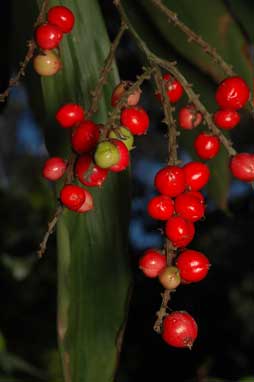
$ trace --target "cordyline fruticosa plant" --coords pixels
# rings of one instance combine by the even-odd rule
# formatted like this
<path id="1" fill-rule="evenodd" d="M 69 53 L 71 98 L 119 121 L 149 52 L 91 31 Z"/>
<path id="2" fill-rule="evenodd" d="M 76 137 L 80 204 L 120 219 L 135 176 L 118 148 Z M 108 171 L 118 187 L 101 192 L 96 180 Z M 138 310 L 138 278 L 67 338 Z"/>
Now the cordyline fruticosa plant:
<path id="1" fill-rule="evenodd" d="M 203 218 L 205 213 L 205 201 L 201 190 L 210 180 L 209 160 L 217 157 L 220 150 L 225 150 L 229 157 L 223 156 L 229 171 L 238 179 L 251 183 L 254 179 L 254 155 L 247 153 L 236 153 L 226 131 L 235 127 L 240 121 L 239 109 L 245 108 L 253 114 L 253 106 L 248 85 L 233 69 L 216 50 L 190 28 L 160 0 L 151 0 L 147 2 L 163 21 L 163 25 L 182 33 L 190 49 L 200 49 L 210 60 L 211 75 L 217 80 L 221 80 L 215 94 L 218 111 L 211 113 L 176 61 L 160 54 L 144 36 L 137 19 L 133 21 L 127 11 L 128 1 L 113 0 L 120 17 L 120 27 L 115 39 L 109 45 L 104 25 L 100 22 L 98 29 L 91 25 L 92 15 L 101 21 L 98 3 L 78 0 L 57 2 L 37 1 L 40 11 L 34 26 L 34 38 L 28 41 L 27 53 L 15 77 L 10 80 L 9 87 L 0 95 L 2 102 L 7 99 L 12 87 L 19 83 L 32 61 L 35 72 L 41 76 L 42 90 L 47 123 L 46 140 L 51 156 L 46 162 L 43 169 L 43 177 L 51 181 L 61 180 L 57 186 L 57 207 L 39 246 L 38 254 L 41 258 L 46 252 L 48 239 L 57 225 L 58 247 L 58 277 L 59 287 L 58 334 L 65 381 L 113 381 L 118 360 L 123 336 L 130 278 L 127 256 L 128 189 L 128 169 L 133 142 L 133 136 L 147 133 L 149 126 L 149 115 L 139 104 L 144 81 L 150 81 L 154 89 L 155 101 L 163 111 L 163 121 L 167 127 L 168 149 L 168 161 L 155 177 L 154 184 L 158 195 L 150 200 L 147 209 L 151 217 L 164 223 L 165 244 L 163 249 L 150 248 L 141 256 L 139 266 L 147 277 L 157 277 L 164 288 L 161 305 L 155 315 L 154 329 L 169 345 L 182 348 L 191 348 L 198 334 L 197 324 L 190 314 L 184 311 L 168 311 L 171 295 L 179 285 L 201 281 L 207 274 L 211 263 L 204 254 L 188 247 L 195 234 L 195 222 Z M 144 66 L 134 82 L 119 81 L 114 62 L 116 51 L 125 32 L 130 34 L 144 58 Z M 203 131 L 196 136 L 193 147 L 200 159 L 182 165 L 178 155 L 180 129 L 192 130 L 202 123 Z M 176 116 L 174 106 L 183 96 L 187 96 L 187 101 Z M 52 139 L 52 129 L 66 138 L 57 138 L 58 146 Z"/>

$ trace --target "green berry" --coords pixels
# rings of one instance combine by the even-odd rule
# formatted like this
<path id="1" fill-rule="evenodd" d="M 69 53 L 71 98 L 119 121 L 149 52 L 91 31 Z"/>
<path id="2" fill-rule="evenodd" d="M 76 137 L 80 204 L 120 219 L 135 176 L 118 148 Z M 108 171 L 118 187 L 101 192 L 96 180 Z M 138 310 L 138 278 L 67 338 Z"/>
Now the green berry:
<path id="1" fill-rule="evenodd" d="M 109 136 L 111 138 L 121 140 L 125 145 L 129 151 L 133 149 L 134 138 L 132 133 L 126 128 L 122 126 L 118 128 L 110 131 Z"/>
<path id="2" fill-rule="evenodd" d="M 102 168 L 108 168 L 116 164 L 117 164 L 120 159 L 120 155 L 118 150 L 116 146 L 112 143 L 108 141 L 104 141 L 100 143 L 99 143 L 96 149 L 95 153 L 94 158 L 96 165 L 97 165 Z"/>

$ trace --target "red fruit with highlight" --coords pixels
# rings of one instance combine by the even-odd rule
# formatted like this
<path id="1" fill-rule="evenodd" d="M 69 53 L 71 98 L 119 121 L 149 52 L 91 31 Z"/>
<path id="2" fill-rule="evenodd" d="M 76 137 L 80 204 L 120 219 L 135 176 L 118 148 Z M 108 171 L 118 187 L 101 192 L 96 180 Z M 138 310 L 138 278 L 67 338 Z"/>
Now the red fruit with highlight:
<path id="1" fill-rule="evenodd" d="M 220 147 L 220 142 L 218 138 L 217 137 L 207 133 L 200 133 L 196 138 L 194 142 L 194 147 L 196 152 L 199 157 L 205 160 L 207 160 L 211 159 L 215 157 L 219 151 Z"/>
<path id="2" fill-rule="evenodd" d="M 129 151 L 125 144 L 121 141 L 117 139 L 111 139 L 110 142 L 114 144 L 117 148 L 119 153 L 119 161 L 114 165 L 110 167 L 109 168 L 110 171 L 116 172 L 120 172 L 124 170 L 128 167 L 130 159 Z"/>
<path id="3" fill-rule="evenodd" d="M 41 49 L 46 50 L 50 50 L 55 48 L 58 46 L 62 39 L 62 32 L 57 26 L 47 23 L 41 25 L 36 29 L 35 34 L 35 39 L 37 44 Z"/>
<path id="4" fill-rule="evenodd" d="M 172 215 L 174 211 L 174 205 L 173 201 L 169 196 L 163 195 L 160 195 L 153 197 L 149 202 L 147 207 L 148 213 L 153 219 L 162 220 L 168 220 Z"/>
<path id="5" fill-rule="evenodd" d="M 55 181 L 61 178 L 64 174 L 66 170 L 67 166 L 66 161 L 59 157 L 52 157 L 48 159 L 47 159 L 44 165 L 42 173 L 44 178 L 51 181 Z"/>
<path id="6" fill-rule="evenodd" d="M 192 197 L 196 197 L 200 202 L 204 204 L 205 202 L 205 198 L 203 194 L 201 192 L 197 191 L 188 191 L 188 194 L 194 196 Z"/>
<path id="7" fill-rule="evenodd" d="M 152 278 L 154 278 L 158 276 L 162 269 L 166 267 L 167 263 L 165 255 L 162 255 L 160 251 L 152 249 L 147 249 L 144 254 L 139 260 L 139 267 L 147 277 Z"/>
<path id="8" fill-rule="evenodd" d="M 191 104 L 180 109 L 178 116 L 178 122 L 180 127 L 187 130 L 190 130 L 198 126 L 202 121 L 202 114 L 196 110 L 195 106 Z"/>
<path id="9" fill-rule="evenodd" d="M 50 8 L 47 15 L 47 18 L 49 22 L 50 23 L 57 26 L 63 33 L 69 33 L 72 29 L 74 25 L 75 21 L 75 19 L 74 15 L 70 9 L 64 6 L 55 6 L 51 8 Z"/>
<path id="10" fill-rule="evenodd" d="M 102 185 L 106 179 L 109 170 L 103 169 L 98 166 L 92 161 L 92 157 L 88 154 L 84 154 L 78 158 L 75 169 L 76 173 L 77 176 L 80 182 L 86 186 L 91 187 L 102 186 Z"/>
<path id="11" fill-rule="evenodd" d="M 186 164 L 183 168 L 184 173 L 187 187 L 192 191 L 197 191 L 204 187 L 207 183 L 209 179 L 210 175 L 210 171 L 207 165 L 201 162 L 194 162 L 194 161 Z"/>
<path id="12" fill-rule="evenodd" d="M 167 222 L 165 228 L 165 233 L 167 237 L 172 243 L 174 247 L 178 248 L 187 246 L 193 239 L 195 234 L 195 229 L 194 224 L 190 221 L 182 217 L 178 216 L 172 216 Z"/>
<path id="13" fill-rule="evenodd" d="M 194 250 L 186 250 L 181 253 L 177 259 L 176 264 L 177 268 L 179 269 L 181 278 L 187 282 L 198 282 L 206 277 L 210 267 L 209 259 L 202 253 Z"/>
<path id="14" fill-rule="evenodd" d="M 56 114 L 56 119 L 59 124 L 64 128 L 68 128 L 72 127 L 83 120 L 85 116 L 84 110 L 80 105 L 72 103 L 68 103 L 59 108 L 59 109 Z"/>
<path id="15" fill-rule="evenodd" d="M 161 194 L 169 196 L 174 197 L 181 193 L 185 190 L 185 177 L 183 169 L 177 166 L 168 166 L 158 171 L 155 177 L 154 183 L 156 188 Z"/>
<path id="16" fill-rule="evenodd" d="M 183 93 L 183 88 L 179 81 L 175 79 L 168 73 L 164 75 L 163 74 L 163 78 L 166 83 L 166 91 L 168 98 L 171 103 L 175 103 L 182 97 Z M 156 95 L 156 96 L 161 102 L 162 97 L 160 93 L 157 92 Z"/>
<path id="17" fill-rule="evenodd" d="M 93 209 L 94 205 L 93 197 L 92 196 L 90 192 L 84 189 L 85 195 L 85 200 L 83 204 L 81 206 L 77 211 L 79 213 L 83 213 L 88 212 L 88 211 Z"/>
<path id="18" fill-rule="evenodd" d="M 229 130 L 235 127 L 240 121 L 240 116 L 238 112 L 236 110 L 232 109 L 224 109 L 222 110 L 218 110 L 218 111 L 214 113 L 213 118 L 215 124 L 220 128 L 227 130 Z"/>
<path id="19" fill-rule="evenodd" d="M 175 200 L 175 210 L 178 215 L 192 222 L 195 222 L 199 220 L 204 216 L 205 210 L 204 204 L 196 197 L 192 195 L 188 192 L 187 192 L 177 196 Z"/>
<path id="20" fill-rule="evenodd" d="M 196 322 L 191 315 L 186 312 L 180 311 L 176 311 L 166 316 L 163 322 L 162 339 L 168 344 L 174 347 L 181 348 L 191 348 L 193 344 L 197 337 L 198 331 L 198 327 Z"/>
<path id="21" fill-rule="evenodd" d="M 82 122 L 77 126 L 73 132 L 71 140 L 72 146 L 75 151 L 80 154 L 91 151 L 95 148 L 97 144 L 99 139 L 100 133 L 99 127 L 93 122 L 88 120 Z"/>
<path id="22" fill-rule="evenodd" d="M 233 157 L 232 158 L 230 162 L 230 169 L 232 173 L 233 176 L 238 179 L 246 182 L 250 182 L 254 181 L 254 154 L 244 153 L 241 153 L 237 154 Z"/>
<path id="23" fill-rule="evenodd" d="M 243 107 L 249 99 L 250 95 L 250 91 L 248 86 L 242 78 L 237 76 L 232 76 L 234 77 L 229 77 L 222 81 L 218 87 L 215 96 L 216 101 L 220 108 L 225 109 L 233 109 L 237 110 Z"/>
<path id="24" fill-rule="evenodd" d="M 136 135 L 140 135 L 145 134 L 149 126 L 149 119 L 148 115 L 144 109 L 140 107 L 129 107 L 131 108 L 126 108 L 122 110 L 121 117 L 121 124 L 126 127 L 130 130 L 132 134 Z"/>
<path id="25" fill-rule="evenodd" d="M 86 197 L 85 190 L 82 188 L 78 186 L 70 184 L 68 184 L 63 187 L 60 193 L 60 199 L 63 205 L 67 207 L 69 209 L 75 211 L 79 210 L 85 201 Z"/>

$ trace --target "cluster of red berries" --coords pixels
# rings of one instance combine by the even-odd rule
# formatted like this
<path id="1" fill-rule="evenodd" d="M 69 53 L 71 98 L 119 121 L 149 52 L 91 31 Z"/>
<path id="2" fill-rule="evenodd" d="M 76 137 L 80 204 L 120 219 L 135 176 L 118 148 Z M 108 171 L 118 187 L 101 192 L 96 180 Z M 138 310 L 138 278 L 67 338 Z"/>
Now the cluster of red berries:
<path id="1" fill-rule="evenodd" d="M 58 48 L 64 34 L 70 33 L 73 28 L 75 21 L 75 17 L 70 9 L 64 6 L 55 6 L 50 8 L 47 15 L 47 22 L 37 27 L 35 31 L 35 40 L 37 45 L 41 51 L 38 55 L 34 58 L 33 63 L 34 68 L 37 73 L 43 76 L 51 76 L 57 73 L 61 69 L 62 65 L 58 54 L 53 51 L 54 49 Z"/>

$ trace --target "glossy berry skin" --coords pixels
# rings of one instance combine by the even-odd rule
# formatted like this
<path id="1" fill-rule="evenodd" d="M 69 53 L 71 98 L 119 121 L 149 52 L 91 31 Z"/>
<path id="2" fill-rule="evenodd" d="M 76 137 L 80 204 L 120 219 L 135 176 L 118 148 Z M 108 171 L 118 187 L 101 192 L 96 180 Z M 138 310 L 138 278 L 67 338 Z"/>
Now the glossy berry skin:
<path id="1" fill-rule="evenodd" d="M 71 184 L 66 184 L 62 189 L 60 193 L 60 199 L 63 205 L 67 207 L 67 208 L 71 210 L 76 211 L 82 206 L 85 201 L 86 197 L 85 190 L 82 188 L 78 186 Z"/>
<path id="2" fill-rule="evenodd" d="M 44 165 L 43 169 L 42 174 L 44 178 L 51 181 L 55 181 L 61 178 L 64 174 L 66 170 L 67 166 L 66 162 L 61 158 L 59 157 L 52 157 L 48 159 L 47 159 Z"/>
<path id="3" fill-rule="evenodd" d="M 157 195 L 150 200 L 147 207 L 148 214 L 154 219 L 159 220 L 167 220 L 173 215 L 174 211 L 174 205 L 173 201 L 169 196 L 163 195 Z"/>
<path id="4" fill-rule="evenodd" d="M 85 200 L 83 204 L 81 206 L 77 211 L 79 213 L 84 213 L 89 211 L 93 209 L 94 207 L 94 201 L 92 196 L 90 192 L 84 189 L 85 195 Z"/>
<path id="5" fill-rule="evenodd" d="M 164 268 L 163 268 L 158 277 L 159 277 L 159 280 L 162 286 L 166 289 L 172 290 L 177 288 L 180 284 L 181 283 L 181 279 L 179 271 L 177 267 L 173 266 L 168 266 Z"/>
<path id="6" fill-rule="evenodd" d="M 187 348 L 191 349 L 192 346 L 197 337 L 198 331 L 198 327 L 196 322 L 191 315 L 186 312 L 182 311 L 175 311 L 170 314 L 164 319 L 163 324 L 162 337 L 165 342 L 169 345 L 179 348 Z"/>
<path id="7" fill-rule="evenodd" d="M 232 158 L 230 162 L 230 169 L 233 176 L 238 179 L 246 182 L 250 182 L 254 181 L 254 154 L 244 153 L 240 153 L 238 154 L 237 154 L 233 157 Z"/>
<path id="8" fill-rule="evenodd" d="M 166 195 L 172 197 L 174 197 L 181 193 L 185 190 L 185 177 L 183 169 L 177 166 L 168 166 L 158 171 L 155 177 L 154 184 L 156 188 L 161 194 Z"/>
<path id="9" fill-rule="evenodd" d="M 178 257 L 176 263 L 177 268 L 179 269 L 181 278 L 187 282 L 198 282 L 206 277 L 210 267 L 209 259 L 202 253 L 194 250 L 184 250 Z"/>
<path id="10" fill-rule="evenodd" d="M 180 109 L 178 116 L 178 122 L 180 127 L 187 130 L 191 130 L 199 125 L 202 121 L 202 114 L 196 110 L 195 106 L 191 104 Z"/>
<path id="11" fill-rule="evenodd" d="M 101 187 L 104 182 L 107 178 L 108 170 L 100 168 L 100 167 L 93 163 L 92 158 L 89 154 L 84 154 L 78 158 L 75 169 L 78 180 L 84 185 L 90 187 Z"/>
<path id="12" fill-rule="evenodd" d="M 51 51 L 44 51 L 44 52 L 34 57 L 33 61 L 33 65 L 35 72 L 41 76 L 47 76 L 47 77 L 55 75 L 62 67 L 62 64 L 59 57 L 54 53 Z"/>
<path id="13" fill-rule="evenodd" d="M 163 78 L 166 84 L 166 91 L 168 98 L 171 103 L 176 103 L 182 97 L 183 93 L 183 88 L 179 81 L 178 81 L 172 77 L 168 72 L 167 74 L 163 75 Z M 160 93 L 156 93 L 156 96 L 161 102 L 162 98 L 162 97 Z"/>
<path id="14" fill-rule="evenodd" d="M 139 260 L 139 267 L 147 277 L 152 278 L 153 278 L 157 277 L 163 268 L 165 268 L 167 263 L 165 255 L 162 255 L 160 251 L 152 249 L 147 249 L 144 254 Z"/>
<path id="15" fill-rule="evenodd" d="M 94 157 L 94 162 L 95 160 L 96 165 L 104 169 L 108 169 L 118 163 L 120 159 L 120 153 L 115 144 L 109 141 L 104 141 L 99 143 L 96 149 Z"/>
<path id="16" fill-rule="evenodd" d="M 203 217 L 204 217 L 205 212 L 205 208 L 203 203 L 196 197 L 192 195 L 188 192 L 180 194 L 176 197 L 175 202 L 175 212 L 180 216 L 192 222 L 195 222 L 199 220 Z"/>
<path id="17" fill-rule="evenodd" d="M 129 89 L 132 84 L 131 82 L 127 81 L 122 81 L 117 85 L 113 91 L 111 99 L 111 103 L 112 107 L 115 107 L 125 92 Z M 129 95 L 126 101 L 126 105 L 131 106 L 136 106 L 138 103 L 140 99 L 141 94 L 141 90 L 139 89 L 138 89 L 133 92 L 133 93 Z"/>
<path id="18" fill-rule="evenodd" d="M 220 147 L 220 142 L 218 138 L 217 137 L 210 134 L 204 133 L 200 133 L 195 139 L 194 143 L 194 147 L 197 154 L 201 159 L 208 160 L 213 158 L 218 154 Z"/>
<path id="19" fill-rule="evenodd" d="M 194 161 L 186 164 L 183 168 L 184 173 L 186 182 L 186 184 L 189 190 L 193 191 L 197 191 L 204 187 L 207 183 L 209 179 L 210 175 L 210 171 L 207 165 L 201 162 L 194 162 Z"/>
<path id="20" fill-rule="evenodd" d="M 56 114 L 56 119 L 60 126 L 64 128 L 70 128 L 74 126 L 83 120 L 85 116 L 84 110 L 80 105 L 73 103 L 68 103 L 59 108 Z"/>
<path id="21" fill-rule="evenodd" d="M 172 216 L 167 222 L 165 228 L 165 233 L 167 237 L 172 243 L 174 247 L 178 248 L 187 246 L 193 239 L 194 238 L 195 230 L 194 224 L 188 220 L 180 216 Z"/>
<path id="22" fill-rule="evenodd" d="M 203 205 L 205 202 L 205 198 L 203 194 L 201 192 L 197 191 L 188 191 L 188 194 L 194 196 L 192 197 L 196 197 Z"/>
<path id="23" fill-rule="evenodd" d="M 124 170 L 128 167 L 130 159 L 129 152 L 126 146 L 122 141 L 115 139 L 111 139 L 110 142 L 114 144 L 116 147 L 119 153 L 119 159 L 117 163 L 110 167 L 109 168 L 110 171 L 116 172 L 120 172 Z"/>
<path id="24" fill-rule="evenodd" d="M 124 143 L 129 151 L 133 149 L 134 138 L 132 133 L 126 128 L 122 126 L 118 128 L 111 130 L 108 136 L 110 137 L 108 138 L 112 138 L 120 140 Z"/>
<path id="25" fill-rule="evenodd" d="M 221 109 L 232 109 L 237 110 L 243 108 L 246 103 L 249 99 L 250 95 L 250 91 L 248 86 L 244 80 L 241 77 L 235 76 L 233 77 L 229 77 L 222 81 L 218 87 L 216 92 L 215 97 L 217 103 Z"/>
<path id="26" fill-rule="evenodd" d="M 37 44 L 41 49 L 45 50 L 49 50 L 53 49 L 57 47 L 61 41 L 63 36 L 61 31 L 57 26 L 47 23 L 41 25 L 36 29 L 35 34 L 35 39 Z"/>
<path id="27" fill-rule="evenodd" d="M 75 128 L 75 129 L 72 134 L 71 141 L 72 146 L 75 151 L 80 154 L 92 151 L 96 146 L 98 142 L 100 134 L 99 128 L 94 122 L 87 120 L 82 122 Z"/>
<path id="28" fill-rule="evenodd" d="M 148 115 L 144 109 L 140 107 L 129 107 L 131 108 L 126 108 L 122 110 L 121 117 L 121 124 L 130 130 L 133 135 L 141 135 L 146 133 L 149 126 L 149 119 Z"/>
<path id="29" fill-rule="evenodd" d="M 70 33 L 73 28 L 75 22 L 75 18 L 74 15 L 70 9 L 64 6 L 55 6 L 51 8 L 50 8 L 48 12 L 47 17 L 49 23 L 55 25 L 64 33 Z"/>
<path id="30" fill-rule="evenodd" d="M 233 128 L 240 123 L 240 116 L 238 112 L 236 110 L 232 109 L 221 109 L 223 110 L 218 110 L 218 111 L 214 113 L 213 118 L 214 122 L 218 127 L 223 129 L 225 130 L 229 130 Z"/>

